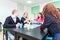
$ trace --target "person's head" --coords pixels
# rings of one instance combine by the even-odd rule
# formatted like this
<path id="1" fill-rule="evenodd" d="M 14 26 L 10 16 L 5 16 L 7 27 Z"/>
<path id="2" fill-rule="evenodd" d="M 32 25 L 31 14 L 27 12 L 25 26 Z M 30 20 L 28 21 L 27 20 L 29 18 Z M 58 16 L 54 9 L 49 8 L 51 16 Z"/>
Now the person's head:
<path id="1" fill-rule="evenodd" d="M 23 16 L 26 18 L 28 18 L 28 13 L 26 12 L 24 12 Z"/>
<path id="2" fill-rule="evenodd" d="M 17 16 L 18 16 L 18 10 L 15 9 L 12 11 L 12 15 Z"/>
<path id="3" fill-rule="evenodd" d="M 43 18 L 43 14 L 42 13 L 38 13 L 38 18 Z"/>
<path id="4" fill-rule="evenodd" d="M 59 21 L 60 21 L 60 15 L 59 11 L 54 5 L 49 3 L 50 4 L 45 5 L 45 8 L 44 6 L 43 11 L 44 17 L 46 17 L 46 15 L 51 15 Z"/>

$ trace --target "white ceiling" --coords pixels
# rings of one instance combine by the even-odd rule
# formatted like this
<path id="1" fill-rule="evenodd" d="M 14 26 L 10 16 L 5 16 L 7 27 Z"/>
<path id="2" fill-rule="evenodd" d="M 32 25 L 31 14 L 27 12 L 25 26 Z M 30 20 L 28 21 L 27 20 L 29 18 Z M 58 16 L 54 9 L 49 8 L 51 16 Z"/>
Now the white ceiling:
<path id="1" fill-rule="evenodd" d="M 33 2 L 30 4 L 27 3 L 28 0 L 10 0 L 21 4 L 22 4 L 26 5 L 24 4 L 28 5 L 37 4 L 41 4 L 54 1 L 58 1 L 56 0 L 30 0 Z"/>

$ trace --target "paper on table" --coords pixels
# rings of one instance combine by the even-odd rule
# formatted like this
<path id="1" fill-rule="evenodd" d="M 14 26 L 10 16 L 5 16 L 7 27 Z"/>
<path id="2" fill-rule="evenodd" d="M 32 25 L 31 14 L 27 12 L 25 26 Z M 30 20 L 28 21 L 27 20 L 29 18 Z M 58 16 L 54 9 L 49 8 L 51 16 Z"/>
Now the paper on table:
<path id="1" fill-rule="evenodd" d="M 31 25 L 30 25 L 29 29 L 33 29 L 41 26 L 37 24 L 33 24 Z M 24 28 L 27 28 L 28 26 L 28 24 L 26 24 L 25 23 Z"/>
<path id="2" fill-rule="evenodd" d="M 37 24 L 33 25 L 30 25 L 30 29 L 33 29 L 39 27 L 41 25 L 35 25 Z"/>

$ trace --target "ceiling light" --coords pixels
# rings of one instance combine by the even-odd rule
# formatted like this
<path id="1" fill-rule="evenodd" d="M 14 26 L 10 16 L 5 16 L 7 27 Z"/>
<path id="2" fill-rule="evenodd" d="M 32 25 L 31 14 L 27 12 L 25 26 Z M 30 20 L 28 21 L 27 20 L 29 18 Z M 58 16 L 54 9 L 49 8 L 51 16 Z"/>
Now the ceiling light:
<path id="1" fill-rule="evenodd" d="M 27 1 L 28 4 L 29 2 L 29 4 L 33 2 L 31 1 Z"/>

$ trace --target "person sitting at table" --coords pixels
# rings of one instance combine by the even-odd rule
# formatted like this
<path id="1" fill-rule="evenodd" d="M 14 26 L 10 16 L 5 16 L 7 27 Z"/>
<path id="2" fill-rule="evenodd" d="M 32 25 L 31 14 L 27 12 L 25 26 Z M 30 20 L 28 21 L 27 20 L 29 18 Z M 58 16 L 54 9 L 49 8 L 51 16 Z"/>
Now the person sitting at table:
<path id="1" fill-rule="evenodd" d="M 22 19 L 21 17 L 21 22 L 23 25 L 23 27 L 25 23 L 26 24 L 30 22 L 30 19 L 28 17 L 28 13 L 26 11 L 23 15 Z M 23 40 L 28 40 L 24 38 L 23 38 Z"/>
<path id="2" fill-rule="evenodd" d="M 43 14 L 41 13 L 40 12 L 37 16 L 36 21 L 42 24 L 43 24 L 44 18 L 43 19 Z"/>
<path id="3" fill-rule="evenodd" d="M 26 11 L 23 15 L 23 17 L 21 19 L 21 23 L 23 23 L 23 25 L 27 23 L 31 22 L 29 18 L 28 17 L 28 13 Z"/>
<path id="4" fill-rule="evenodd" d="M 18 12 L 15 8 L 12 12 L 12 15 L 7 17 L 3 26 L 5 28 L 17 28 L 18 30 L 20 23 L 20 19 L 18 17 Z M 14 40 L 15 39 L 13 35 L 9 32 L 8 31 L 8 36 L 10 40 Z"/>
<path id="5" fill-rule="evenodd" d="M 4 28 L 17 28 L 19 26 L 20 20 L 17 16 L 18 16 L 18 11 L 17 10 L 13 10 L 12 13 L 12 15 L 7 17 L 4 24 Z"/>
<path id="6" fill-rule="evenodd" d="M 60 12 L 59 11 L 54 5 L 49 3 L 50 4 L 46 4 L 43 9 L 44 18 L 44 22 L 41 26 L 41 31 L 42 31 L 46 28 L 48 28 L 48 33 L 52 35 L 53 39 L 54 40 L 60 40 Z"/>

